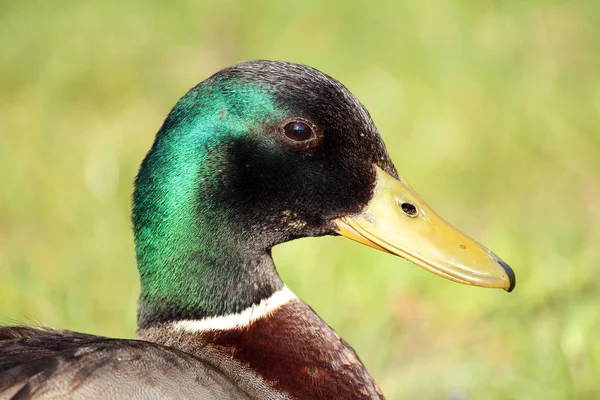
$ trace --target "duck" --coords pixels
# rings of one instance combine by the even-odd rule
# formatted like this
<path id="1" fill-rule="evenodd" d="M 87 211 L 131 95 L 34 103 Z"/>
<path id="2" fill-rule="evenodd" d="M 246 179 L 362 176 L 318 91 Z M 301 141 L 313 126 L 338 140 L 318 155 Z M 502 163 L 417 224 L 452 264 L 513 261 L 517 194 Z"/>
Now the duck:
<path id="1" fill-rule="evenodd" d="M 491 251 L 451 226 L 433 211 L 398 172 L 368 111 L 343 84 L 314 68 L 284 61 L 256 60 L 243 62 L 220 70 L 188 91 L 175 105 L 160 128 L 135 178 L 132 213 L 136 257 L 141 285 L 136 339 L 117 339 L 46 327 L 12 326 L 0 328 L 0 399 L 90 398 L 121 399 L 378 399 L 385 397 L 351 346 L 284 284 L 276 269 L 270 252 L 275 245 L 304 237 L 341 236 L 405 259 L 437 275 L 462 284 L 512 291 L 516 283 L 514 271 Z"/>

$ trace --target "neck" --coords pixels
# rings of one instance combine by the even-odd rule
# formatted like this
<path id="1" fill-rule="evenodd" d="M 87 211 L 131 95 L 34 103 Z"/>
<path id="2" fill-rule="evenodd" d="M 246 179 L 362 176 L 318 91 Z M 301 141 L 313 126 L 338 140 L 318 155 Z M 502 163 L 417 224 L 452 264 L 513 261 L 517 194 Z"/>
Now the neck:
<path id="1" fill-rule="evenodd" d="M 261 305 L 268 299 L 280 292 L 284 286 L 276 271 L 271 258 L 268 254 L 241 257 L 237 255 L 216 253 L 213 257 L 209 252 L 198 251 L 180 255 L 170 261 L 170 268 L 166 271 L 162 268 L 140 268 L 144 271 L 139 305 L 138 326 L 142 328 L 172 321 L 206 321 L 210 324 L 228 316 L 252 314 L 251 310 L 262 311 Z"/>

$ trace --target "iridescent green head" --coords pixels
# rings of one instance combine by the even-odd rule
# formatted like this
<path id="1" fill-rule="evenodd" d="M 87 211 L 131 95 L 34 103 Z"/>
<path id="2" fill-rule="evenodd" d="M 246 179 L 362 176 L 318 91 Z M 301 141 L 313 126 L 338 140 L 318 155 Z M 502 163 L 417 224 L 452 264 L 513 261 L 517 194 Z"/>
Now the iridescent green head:
<path id="1" fill-rule="evenodd" d="M 269 259 L 271 246 L 300 237 L 336 233 L 335 218 L 359 211 L 369 200 L 375 177 L 372 165 L 377 164 L 392 174 L 396 173 L 378 133 L 365 109 L 343 85 L 313 68 L 284 62 L 251 61 L 225 69 L 193 88 L 175 105 L 158 133 L 154 144 L 143 163 L 136 181 L 133 213 L 137 255 L 142 285 L 141 306 L 160 319 L 189 314 L 217 315 L 242 309 L 277 290 L 282 285 Z M 147 315 L 143 308 L 139 316 Z"/>
<path id="2" fill-rule="evenodd" d="M 142 287 L 140 302 L 140 326 L 180 318 L 198 318 L 237 312 L 269 296 L 283 286 L 269 257 L 271 246 L 296 238 L 341 233 L 356 239 L 361 237 L 373 244 L 374 239 L 343 218 L 362 213 L 372 201 L 382 174 L 395 181 L 398 177 L 380 136 L 367 111 L 342 84 L 313 68 L 290 63 L 270 61 L 250 61 L 222 70 L 189 91 L 169 113 L 140 169 L 134 194 L 133 215 L 137 255 Z M 393 212 L 402 213 L 399 203 L 393 202 Z M 400 254 L 392 248 L 377 244 L 381 248 Z"/>

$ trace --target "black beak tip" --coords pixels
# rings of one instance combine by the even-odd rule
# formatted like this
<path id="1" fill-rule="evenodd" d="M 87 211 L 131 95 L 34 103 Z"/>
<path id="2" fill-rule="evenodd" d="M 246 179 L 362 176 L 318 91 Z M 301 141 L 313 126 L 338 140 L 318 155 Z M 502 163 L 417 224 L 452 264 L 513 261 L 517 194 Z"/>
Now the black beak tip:
<path id="1" fill-rule="evenodd" d="M 501 260 L 496 261 L 500 264 L 506 273 L 509 279 L 510 285 L 508 289 L 507 288 L 507 292 L 511 292 L 515 287 L 516 283 L 516 279 L 515 274 L 511 267 L 503 261 Z"/>

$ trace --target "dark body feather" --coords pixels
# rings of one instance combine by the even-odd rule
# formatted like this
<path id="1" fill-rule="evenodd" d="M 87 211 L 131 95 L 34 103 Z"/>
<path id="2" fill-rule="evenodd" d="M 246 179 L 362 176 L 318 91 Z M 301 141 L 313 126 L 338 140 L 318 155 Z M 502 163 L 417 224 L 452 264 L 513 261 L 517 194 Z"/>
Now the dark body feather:
<path id="1" fill-rule="evenodd" d="M 0 399 L 111 399 L 250 399 L 246 394 L 214 368 L 198 359 L 175 349 L 144 341 L 113 339 L 61 330 L 25 327 L 0 328 Z"/>
<path id="2" fill-rule="evenodd" d="M 137 336 L 145 340 L 112 339 L 60 330 L 26 327 L 0 328 L 0 399 L 92 398 L 115 399 L 185 398 L 208 399 L 370 399 L 383 398 L 381 391 L 366 370 L 353 349 L 302 301 L 295 300 L 277 309 L 270 317 L 259 319 L 246 328 L 218 331 L 188 332 L 175 328 L 172 324 L 142 329 Z"/>

